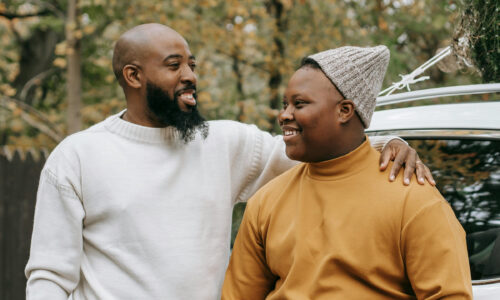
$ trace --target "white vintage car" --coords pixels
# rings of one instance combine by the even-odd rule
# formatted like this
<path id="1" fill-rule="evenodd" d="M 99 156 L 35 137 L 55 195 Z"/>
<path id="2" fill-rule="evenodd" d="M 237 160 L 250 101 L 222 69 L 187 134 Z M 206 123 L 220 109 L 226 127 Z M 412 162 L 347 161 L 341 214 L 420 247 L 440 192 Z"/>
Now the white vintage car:
<path id="1" fill-rule="evenodd" d="M 366 131 L 368 135 L 397 135 L 405 139 L 419 154 L 421 158 L 432 171 L 439 190 L 451 205 L 466 232 L 474 296 L 475 300 L 500 300 L 500 101 L 490 101 L 499 99 L 500 83 L 494 83 L 423 90 L 392 95 L 377 98 L 377 110 L 374 115 L 370 127 Z M 442 97 L 455 97 L 452 104 L 440 104 L 381 110 L 386 105 L 407 102 L 413 105 L 425 102 L 429 104 Z M 479 94 L 479 101 L 472 101 Z M 457 103 L 466 100 L 468 103 Z M 488 101 L 483 100 L 488 97 Z"/>

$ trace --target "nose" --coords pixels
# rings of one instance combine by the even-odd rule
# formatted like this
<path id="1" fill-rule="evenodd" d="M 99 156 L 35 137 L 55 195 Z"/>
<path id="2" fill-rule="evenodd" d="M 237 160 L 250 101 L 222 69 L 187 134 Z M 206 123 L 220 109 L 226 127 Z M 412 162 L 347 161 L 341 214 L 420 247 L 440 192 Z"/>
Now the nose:
<path id="1" fill-rule="evenodd" d="M 196 85 L 197 80 L 197 76 L 196 75 L 189 65 L 185 64 L 183 68 L 181 74 L 181 82 L 185 84 L 191 84 Z"/>
<path id="2" fill-rule="evenodd" d="M 294 118 L 294 114 L 293 116 L 295 109 L 292 105 L 288 105 L 287 107 L 281 110 L 278 116 L 278 120 L 280 125 L 285 123 L 287 121 L 292 121 Z"/>

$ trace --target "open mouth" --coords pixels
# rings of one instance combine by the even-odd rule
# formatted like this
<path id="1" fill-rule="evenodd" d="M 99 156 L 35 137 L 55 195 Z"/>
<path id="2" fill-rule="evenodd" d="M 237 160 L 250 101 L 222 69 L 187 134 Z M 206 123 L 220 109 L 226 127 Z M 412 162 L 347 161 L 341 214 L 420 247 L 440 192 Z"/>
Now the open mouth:
<path id="1" fill-rule="evenodd" d="M 301 130 L 298 128 L 290 126 L 285 126 L 287 125 L 283 126 L 282 127 L 283 137 L 285 142 L 292 139 L 300 134 L 301 134 Z"/>
<path id="2" fill-rule="evenodd" d="M 178 98 L 180 100 L 185 104 L 188 106 L 195 106 L 196 104 L 196 100 L 194 95 L 195 91 L 194 89 L 188 89 L 180 91 Z"/>
<path id="3" fill-rule="evenodd" d="M 284 136 L 293 136 L 298 134 L 300 132 L 297 130 L 285 130 L 283 133 Z"/>

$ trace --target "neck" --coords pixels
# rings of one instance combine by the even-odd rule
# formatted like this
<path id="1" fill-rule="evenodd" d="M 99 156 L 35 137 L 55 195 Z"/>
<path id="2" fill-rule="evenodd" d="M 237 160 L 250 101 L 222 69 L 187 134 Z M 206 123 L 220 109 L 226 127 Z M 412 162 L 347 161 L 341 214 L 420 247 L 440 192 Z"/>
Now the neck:
<path id="1" fill-rule="evenodd" d="M 369 141 L 366 138 L 365 141 L 356 148 L 344 155 L 329 160 L 307 164 L 308 174 L 313 177 L 322 178 L 328 177 L 331 179 L 337 178 L 338 179 L 344 178 L 355 174 L 367 167 L 367 163 L 371 163 L 378 158 L 378 154 L 370 145 Z"/>
<path id="2" fill-rule="evenodd" d="M 342 145 L 337 153 L 335 153 L 334 157 L 329 158 L 332 159 L 337 158 L 345 155 L 351 152 L 357 148 L 366 140 L 366 135 L 365 137 L 364 133 L 356 134 L 352 133 L 354 134 L 348 134 L 344 135 L 342 139 L 340 139 L 340 144 Z"/>
<path id="3" fill-rule="evenodd" d="M 127 111 L 120 117 L 124 120 L 141 126 L 148 127 L 159 128 L 164 127 L 151 117 L 146 106 L 146 100 L 135 94 L 126 93 L 127 107 Z"/>
<path id="4" fill-rule="evenodd" d="M 360 146 L 366 139 L 364 132 L 364 127 L 355 126 L 349 125 L 351 126 L 344 126 L 341 131 L 341 134 L 336 137 L 332 144 L 330 148 L 326 153 L 326 156 L 311 162 L 318 162 L 325 161 L 337 158 L 345 155 L 351 152 Z"/>
<path id="5" fill-rule="evenodd" d="M 141 126 L 148 127 L 159 128 L 164 127 L 147 117 L 146 114 L 142 113 L 138 113 L 132 110 L 128 107 L 127 108 L 126 112 L 120 117 L 124 120 Z"/>

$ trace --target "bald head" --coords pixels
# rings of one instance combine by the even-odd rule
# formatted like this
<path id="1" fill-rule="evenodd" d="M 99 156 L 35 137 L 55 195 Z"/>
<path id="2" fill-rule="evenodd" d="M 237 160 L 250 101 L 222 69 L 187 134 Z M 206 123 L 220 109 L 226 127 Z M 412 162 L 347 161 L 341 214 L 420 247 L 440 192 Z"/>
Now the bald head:
<path id="1" fill-rule="evenodd" d="M 148 57 L 154 46 L 154 42 L 160 36 L 167 39 L 181 39 L 185 41 L 181 35 L 169 27 L 161 24 L 153 23 L 139 25 L 122 34 L 116 43 L 114 50 L 112 63 L 114 73 L 119 82 L 123 87 L 124 81 L 122 72 L 124 67 L 128 64 L 132 64 L 140 66 L 144 59 Z"/>

